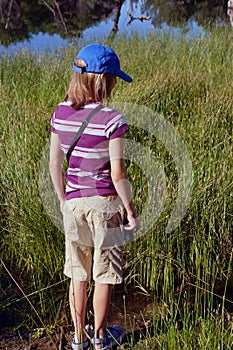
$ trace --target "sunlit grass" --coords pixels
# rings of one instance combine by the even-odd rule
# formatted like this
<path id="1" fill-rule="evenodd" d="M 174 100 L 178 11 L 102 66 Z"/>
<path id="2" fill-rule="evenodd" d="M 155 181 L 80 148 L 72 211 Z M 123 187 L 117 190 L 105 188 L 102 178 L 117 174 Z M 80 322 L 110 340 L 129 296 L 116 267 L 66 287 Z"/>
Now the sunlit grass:
<path id="1" fill-rule="evenodd" d="M 194 177 L 192 199 L 182 223 L 172 232 L 166 233 L 166 225 L 176 197 L 177 173 L 170 155 L 161 143 L 141 131 L 134 129 L 129 133 L 129 137 L 149 148 L 164 166 L 167 179 L 168 194 L 163 212 L 151 230 L 136 241 L 125 246 L 125 286 L 135 285 L 155 294 L 160 305 L 152 320 L 154 334 L 138 344 L 138 349 L 231 349 L 233 341 L 231 316 L 233 311 L 232 288 L 232 140 L 233 83 L 232 33 L 225 28 L 217 29 L 209 37 L 191 42 L 184 40 L 177 41 L 151 36 L 146 40 L 135 38 L 108 42 L 120 56 L 122 68 L 135 79 L 131 85 L 118 81 L 112 100 L 119 102 L 128 102 L 144 106 L 161 114 L 175 127 L 188 149 L 192 162 Z M 50 118 L 56 105 L 64 98 L 71 70 L 71 63 L 78 48 L 68 48 L 60 52 L 38 57 L 27 53 L 18 54 L 14 59 L 2 58 L 0 71 L 1 81 L 0 123 L 1 129 L 1 157 L 0 161 L 1 181 L 0 197 L 1 201 L 1 259 L 37 311 L 38 316 L 32 309 L 3 266 L 1 272 L 1 309 L 23 316 L 22 321 L 24 325 L 38 327 L 46 325 L 66 323 L 70 321 L 67 311 L 67 281 L 63 274 L 64 252 L 64 236 L 54 224 L 43 205 L 38 185 L 41 168 L 40 162 L 50 134 Z M 135 206 L 141 211 L 147 193 L 146 181 L 141 170 L 135 164 L 129 164 L 128 170 L 134 189 Z"/>

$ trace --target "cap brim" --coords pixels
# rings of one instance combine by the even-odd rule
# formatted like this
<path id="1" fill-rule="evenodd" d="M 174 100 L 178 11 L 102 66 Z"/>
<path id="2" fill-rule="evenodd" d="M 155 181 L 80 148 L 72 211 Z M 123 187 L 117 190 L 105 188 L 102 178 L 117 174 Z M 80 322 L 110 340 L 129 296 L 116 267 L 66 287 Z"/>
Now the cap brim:
<path id="1" fill-rule="evenodd" d="M 131 83 L 133 80 L 129 75 L 124 72 L 120 70 L 116 75 L 125 81 Z"/>

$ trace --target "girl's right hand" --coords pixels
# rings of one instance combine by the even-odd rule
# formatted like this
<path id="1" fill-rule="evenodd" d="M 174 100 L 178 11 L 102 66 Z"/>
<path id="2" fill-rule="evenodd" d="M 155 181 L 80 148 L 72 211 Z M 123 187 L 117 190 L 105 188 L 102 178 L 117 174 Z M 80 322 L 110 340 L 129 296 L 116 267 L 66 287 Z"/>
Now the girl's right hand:
<path id="1" fill-rule="evenodd" d="M 66 200 L 64 199 L 65 200 L 60 200 L 60 210 L 63 215 L 63 211 Z"/>

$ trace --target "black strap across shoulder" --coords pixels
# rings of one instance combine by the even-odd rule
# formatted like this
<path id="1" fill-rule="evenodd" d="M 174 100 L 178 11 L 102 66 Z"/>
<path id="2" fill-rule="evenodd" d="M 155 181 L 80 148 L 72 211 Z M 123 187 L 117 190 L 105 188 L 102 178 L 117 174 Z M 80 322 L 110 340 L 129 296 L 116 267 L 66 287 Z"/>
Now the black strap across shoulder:
<path id="1" fill-rule="evenodd" d="M 95 114 L 101 109 L 105 107 L 104 106 L 100 104 L 94 109 L 91 112 L 83 122 L 80 128 L 74 138 L 66 155 L 66 157 L 69 165 L 69 160 L 72 152 L 77 143 L 81 136 L 84 130 L 88 124 L 90 120 L 93 116 Z"/>

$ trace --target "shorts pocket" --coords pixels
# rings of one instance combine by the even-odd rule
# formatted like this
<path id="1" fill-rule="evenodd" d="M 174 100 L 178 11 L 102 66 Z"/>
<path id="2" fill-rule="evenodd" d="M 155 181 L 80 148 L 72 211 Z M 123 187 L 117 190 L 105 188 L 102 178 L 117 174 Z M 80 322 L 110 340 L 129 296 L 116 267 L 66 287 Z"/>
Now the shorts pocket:
<path id="1" fill-rule="evenodd" d="M 74 212 L 74 211 L 76 207 L 76 203 L 73 203 L 69 201 L 65 201 L 65 202 L 62 209 L 63 214 L 68 214 Z"/>
<path id="2" fill-rule="evenodd" d="M 123 245 L 123 240 L 122 223 L 121 214 L 118 210 L 117 212 L 112 212 L 102 213 L 94 217 L 95 235 L 94 240 L 96 249 L 97 248 L 104 249 Z"/>
<path id="3" fill-rule="evenodd" d="M 70 239 L 74 239 L 76 231 L 77 231 L 77 226 L 75 216 L 75 210 L 76 206 L 74 202 L 73 204 L 71 203 L 65 202 L 64 206 L 63 207 L 63 221 L 65 233 Z"/>

